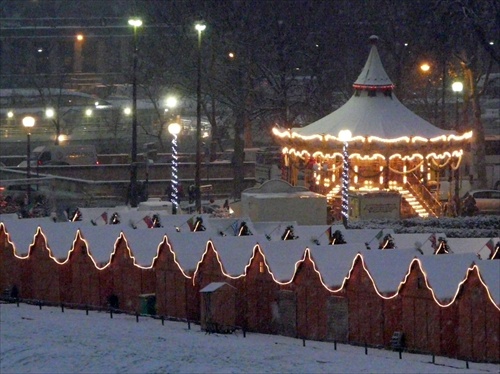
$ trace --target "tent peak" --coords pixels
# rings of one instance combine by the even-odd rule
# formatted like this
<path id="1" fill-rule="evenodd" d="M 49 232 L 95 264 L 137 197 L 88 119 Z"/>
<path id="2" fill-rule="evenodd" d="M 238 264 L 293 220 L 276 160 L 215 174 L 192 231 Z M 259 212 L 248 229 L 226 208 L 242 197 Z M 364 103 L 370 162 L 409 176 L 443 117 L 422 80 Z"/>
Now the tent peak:
<path id="1" fill-rule="evenodd" d="M 372 45 L 376 45 L 378 41 L 379 37 L 376 35 L 371 35 L 369 38 L 369 43 Z"/>

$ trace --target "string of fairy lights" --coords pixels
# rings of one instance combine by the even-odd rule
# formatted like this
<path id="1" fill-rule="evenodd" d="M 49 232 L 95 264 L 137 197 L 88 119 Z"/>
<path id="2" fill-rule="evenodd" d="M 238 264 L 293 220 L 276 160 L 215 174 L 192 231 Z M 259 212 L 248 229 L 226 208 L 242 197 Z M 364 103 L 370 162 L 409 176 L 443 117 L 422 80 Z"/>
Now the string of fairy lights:
<path id="1" fill-rule="evenodd" d="M 178 164 L 177 141 L 177 134 L 173 133 L 172 144 L 172 158 L 171 171 L 172 175 L 171 182 L 171 201 L 173 205 L 173 212 L 177 212 L 179 205 L 179 199 L 178 192 L 179 194 L 178 183 Z"/>
<path id="2" fill-rule="evenodd" d="M 408 266 L 404 277 L 394 293 L 389 295 L 385 292 L 380 292 L 376 282 L 366 265 L 364 256 L 360 253 L 355 254 L 347 273 L 340 285 L 332 286 L 325 283 L 323 275 L 311 253 L 311 249 L 306 247 L 302 256 L 295 264 L 295 271 L 289 280 L 283 281 L 278 279 L 269 264 L 265 253 L 259 244 L 255 243 L 252 253 L 241 274 L 237 275 L 230 274 L 224 270 L 223 261 L 213 242 L 209 239 L 205 245 L 205 249 L 192 274 L 188 274 L 177 259 L 177 255 L 166 235 L 161 242 L 157 245 L 156 254 L 150 266 L 142 266 L 138 265 L 124 233 L 120 233 L 113 246 L 113 250 L 109 257 L 109 261 L 102 266 L 98 265 L 90 250 L 90 243 L 82 237 L 80 230 L 77 230 L 72 246 L 65 260 L 61 262 L 54 256 L 50 248 L 44 245 L 49 257 L 58 265 L 65 265 L 73 258 L 70 254 L 78 248 L 81 250 L 85 248 L 84 254 L 89 257 L 97 270 L 103 270 L 111 266 L 117 251 L 125 249 L 128 253 L 128 257 L 132 259 L 135 267 L 142 269 L 151 269 L 155 267 L 161 248 L 166 245 L 166 249 L 173 255 L 172 259 L 182 275 L 187 279 L 191 279 L 194 286 L 198 279 L 198 275 L 209 251 L 213 251 L 220 266 L 221 274 L 230 279 L 236 279 L 245 278 L 249 273 L 249 269 L 254 262 L 258 262 L 260 267 L 265 268 L 276 284 L 285 285 L 293 283 L 296 279 L 296 274 L 301 264 L 308 260 L 312 265 L 314 270 L 317 274 L 322 285 L 326 290 L 332 293 L 343 292 L 347 283 L 353 272 L 355 265 L 359 261 L 364 271 L 369 278 L 377 295 L 386 300 L 397 298 L 413 271 L 419 271 L 423 274 L 425 287 L 430 291 L 435 303 L 439 306 L 445 308 L 454 304 L 463 286 L 467 282 L 470 275 L 475 271 L 491 303 L 496 309 L 500 310 L 481 274 L 481 268 L 473 262 L 466 270 L 466 274 L 463 280 L 458 284 L 453 296 L 441 300 L 437 295 L 428 281 L 429 276 L 427 272 L 426 267 L 420 258 L 414 258 Z M 26 256 L 19 256 L 16 252 L 16 247 L 7 233 L 5 242 L 10 244 L 14 257 L 21 260 L 28 260 L 32 254 L 32 250 L 37 247 L 37 238 L 40 234 L 43 238 L 42 243 L 49 243 L 40 226 L 38 227 Z M 0 232 L 6 232 L 4 224 L 0 221 Z M 124 241 L 124 248 L 119 245 L 120 240 Z M 417 269 L 412 265 L 417 262 Z"/>
<path id="3" fill-rule="evenodd" d="M 342 182 L 342 206 L 341 215 L 342 213 L 344 223 L 347 224 L 349 217 L 349 195 L 348 197 L 349 189 L 349 162 L 348 147 L 348 143 L 346 140 L 343 147 L 343 159 Z"/>

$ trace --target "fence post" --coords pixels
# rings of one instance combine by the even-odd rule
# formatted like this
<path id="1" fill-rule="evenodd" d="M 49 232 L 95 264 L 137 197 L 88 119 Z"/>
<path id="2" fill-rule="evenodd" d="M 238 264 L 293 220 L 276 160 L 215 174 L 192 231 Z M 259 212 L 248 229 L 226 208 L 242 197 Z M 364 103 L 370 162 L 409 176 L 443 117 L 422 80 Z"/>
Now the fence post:
<path id="1" fill-rule="evenodd" d="M 303 347 L 307 346 L 306 345 L 306 341 L 305 338 L 301 339 L 303 340 Z"/>
<path id="2" fill-rule="evenodd" d="M 42 308 L 42 301 L 39 300 L 38 303 L 40 311 Z"/>
<path id="3" fill-rule="evenodd" d="M 112 319 L 113 317 L 113 313 L 112 309 L 109 310 L 110 314 L 110 318 Z"/>
<path id="4" fill-rule="evenodd" d="M 89 314 L 89 310 L 88 305 L 85 305 L 86 316 L 87 315 Z"/>
<path id="5" fill-rule="evenodd" d="M 435 354 L 432 354 L 432 363 L 435 364 Z"/>
<path id="6" fill-rule="evenodd" d="M 336 352 L 337 348 L 337 342 L 338 341 L 334 340 L 334 349 Z"/>
<path id="7" fill-rule="evenodd" d="M 61 303 L 61 310 L 63 314 L 64 312 L 64 305 L 65 304 Z"/>
<path id="8" fill-rule="evenodd" d="M 136 313 L 136 321 L 138 324 L 139 320 L 139 315 L 140 314 Z"/>
<path id="9" fill-rule="evenodd" d="M 365 342 L 365 346 L 364 344 L 365 350 L 365 355 L 369 354 L 368 353 L 368 349 L 366 341 Z"/>
<path id="10" fill-rule="evenodd" d="M 164 316 L 161 316 L 162 327 L 164 324 Z"/>

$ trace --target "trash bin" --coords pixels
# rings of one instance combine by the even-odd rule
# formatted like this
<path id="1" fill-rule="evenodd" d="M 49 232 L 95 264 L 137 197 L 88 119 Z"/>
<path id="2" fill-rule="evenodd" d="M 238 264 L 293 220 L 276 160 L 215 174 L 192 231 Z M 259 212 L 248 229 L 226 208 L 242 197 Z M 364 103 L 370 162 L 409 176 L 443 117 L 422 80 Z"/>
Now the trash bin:
<path id="1" fill-rule="evenodd" d="M 156 313 L 156 295 L 154 294 L 141 294 L 140 296 L 139 294 L 140 302 L 140 314 L 147 315 L 155 315 Z"/>

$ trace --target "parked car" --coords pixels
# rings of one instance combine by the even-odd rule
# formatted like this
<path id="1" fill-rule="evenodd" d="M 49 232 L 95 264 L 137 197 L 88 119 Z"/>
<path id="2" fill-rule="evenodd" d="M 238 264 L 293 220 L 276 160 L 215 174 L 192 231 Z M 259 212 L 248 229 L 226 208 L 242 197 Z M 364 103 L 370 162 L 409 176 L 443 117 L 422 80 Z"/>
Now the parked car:
<path id="1" fill-rule="evenodd" d="M 42 166 L 45 165 L 98 165 L 98 160 L 96 150 L 94 146 L 85 145 L 77 146 L 68 145 L 62 146 L 50 145 L 52 146 L 41 146 L 37 147 L 33 150 L 30 164 L 33 168 L 38 165 Z M 25 160 L 20 163 L 17 167 L 27 167 L 27 161 Z"/>
<path id="2" fill-rule="evenodd" d="M 467 192 L 462 199 L 462 211 L 466 213 L 466 215 L 481 214 L 500 214 L 500 190 L 472 190 Z M 468 202 L 474 203 L 472 202 L 475 201 L 475 212 L 472 212 L 472 207 L 468 212 L 473 214 L 468 214 L 467 207 L 473 205 L 468 205 Z M 470 200 L 472 196 L 473 200 Z"/>

